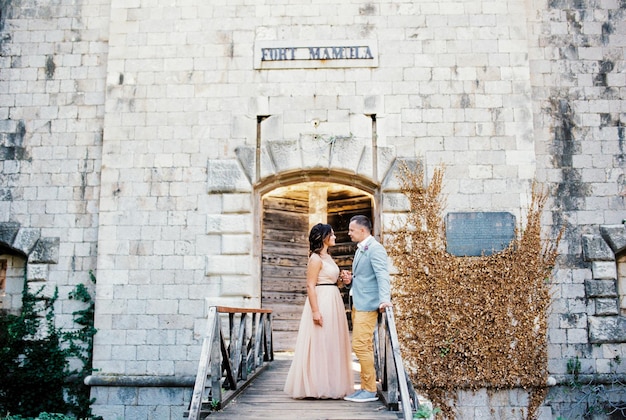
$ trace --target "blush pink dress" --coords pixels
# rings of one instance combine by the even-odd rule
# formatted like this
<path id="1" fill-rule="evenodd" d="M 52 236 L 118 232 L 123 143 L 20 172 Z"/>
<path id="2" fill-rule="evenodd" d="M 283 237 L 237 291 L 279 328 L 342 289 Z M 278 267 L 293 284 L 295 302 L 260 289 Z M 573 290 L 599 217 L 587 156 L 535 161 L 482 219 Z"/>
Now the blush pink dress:
<path id="1" fill-rule="evenodd" d="M 319 274 L 316 290 L 319 309 L 323 320 L 323 326 L 314 325 L 311 308 L 308 296 L 305 302 L 296 342 L 294 358 L 290 367 L 285 385 L 284 391 L 293 398 L 339 399 L 354 392 L 350 341 L 347 321 L 344 306 L 339 289 L 333 285 L 320 286 L 320 284 L 335 284 L 339 274 L 339 268 L 331 257 L 322 258 L 322 268 Z"/>

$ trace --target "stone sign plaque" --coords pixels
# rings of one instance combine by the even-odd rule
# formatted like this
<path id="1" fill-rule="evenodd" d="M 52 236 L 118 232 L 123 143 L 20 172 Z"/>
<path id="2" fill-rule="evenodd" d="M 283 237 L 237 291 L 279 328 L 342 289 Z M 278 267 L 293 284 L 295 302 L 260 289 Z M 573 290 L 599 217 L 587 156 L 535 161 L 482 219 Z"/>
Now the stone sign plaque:
<path id="1" fill-rule="evenodd" d="M 473 256 L 490 255 L 506 248 L 514 238 L 515 232 L 515 216 L 507 212 L 458 212 L 456 213 L 448 213 L 446 217 L 446 229 L 447 253 L 458 256 Z"/>
<path id="2" fill-rule="evenodd" d="M 291 40 L 260 40 L 255 42 L 254 49 L 254 68 L 263 70 L 280 69 L 327 68 L 372 67 L 378 67 L 378 55 L 377 42 L 374 38 L 364 40 L 338 40 L 334 41 L 320 40 L 303 41 Z"/>

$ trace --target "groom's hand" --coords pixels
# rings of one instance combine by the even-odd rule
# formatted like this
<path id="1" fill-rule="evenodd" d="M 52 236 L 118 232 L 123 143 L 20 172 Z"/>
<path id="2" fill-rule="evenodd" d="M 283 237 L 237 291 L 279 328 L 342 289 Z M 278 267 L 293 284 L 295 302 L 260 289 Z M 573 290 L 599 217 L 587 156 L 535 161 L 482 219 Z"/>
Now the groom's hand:
<path id="1" fill-rule="evenodd" d="M 342 270 L 340 274 L 340 277 L 342 281 L 345 285 L 349 285 L 351 283 L 352 279 L 352 274 L 350 271 L 346 270 Z"/>
<path id="2" fill-rule="evenodd" d="M 384 302 L 379 305 L 379 312 L 385 312 L 385 308 L 390 307 L 392 307 L 392 304 L 389 302 Z"/>

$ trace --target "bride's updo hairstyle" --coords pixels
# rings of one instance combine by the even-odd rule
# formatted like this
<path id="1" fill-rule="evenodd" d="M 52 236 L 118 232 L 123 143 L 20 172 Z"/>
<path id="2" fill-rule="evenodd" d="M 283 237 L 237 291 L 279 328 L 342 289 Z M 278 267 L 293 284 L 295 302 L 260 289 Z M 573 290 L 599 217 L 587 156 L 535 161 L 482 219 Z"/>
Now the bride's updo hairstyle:
<path id="1" fill-rule="evenodd" d="M 328 224 L 319 223 L 312 227 L 309 236 L 309 252 L 310 256 L 313 253 L 319 254 L 323 248 L 323 242 L 327 237 L 331 235 L 332 227 Z"/>

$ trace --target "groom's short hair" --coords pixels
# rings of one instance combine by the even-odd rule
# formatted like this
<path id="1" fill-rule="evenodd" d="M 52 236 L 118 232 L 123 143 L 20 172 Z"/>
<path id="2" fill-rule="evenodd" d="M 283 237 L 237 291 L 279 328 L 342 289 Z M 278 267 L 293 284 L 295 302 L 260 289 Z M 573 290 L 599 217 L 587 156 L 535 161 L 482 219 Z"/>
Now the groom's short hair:
<path id="1" fill-rule="evenodd" d="M 363 215 L 354 215 L 350 220 L 350 222 L 354 222 L 353 221 L 359 225 L 365 227 L 371 234 L 372 227 L 371 220 L 370 222 L 369 218 Z"/>

